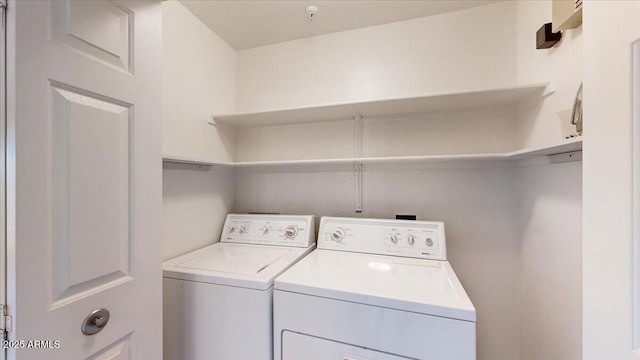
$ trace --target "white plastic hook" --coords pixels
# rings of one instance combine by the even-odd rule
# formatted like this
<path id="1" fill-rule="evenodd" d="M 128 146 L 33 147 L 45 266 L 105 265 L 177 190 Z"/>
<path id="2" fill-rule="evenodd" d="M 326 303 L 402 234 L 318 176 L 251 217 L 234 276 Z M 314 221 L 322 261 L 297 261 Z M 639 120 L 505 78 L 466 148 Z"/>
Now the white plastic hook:
<path id="1" fill-rule="evenodd" d="M 318 10 L 319 9 L 315 6 L 308 6 L 306 9 L 307 14 L 309 19 L 313 21 L 315 17 Z"/>

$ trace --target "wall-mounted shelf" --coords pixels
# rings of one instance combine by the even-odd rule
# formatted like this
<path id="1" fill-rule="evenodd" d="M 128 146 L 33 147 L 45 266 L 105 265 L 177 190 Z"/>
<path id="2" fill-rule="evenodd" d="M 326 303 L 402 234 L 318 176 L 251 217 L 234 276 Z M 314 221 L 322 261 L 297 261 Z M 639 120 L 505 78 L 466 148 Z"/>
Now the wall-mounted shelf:
<path id="1" fill-rule="evenodd" d="M 489 108 L 514 104 L 527 97 L 536 94 L 543 96 L 548 83 L 521 86 L 470 91 L 434 94 L 378 100 L 374 101 L 352 102 L 306 107 L 231 114 L 213 115 L 214 123 L 238 126 L 255 126 L 276 125 L 350 119 L 357 117 L 368 118 L 375 118 L 439 112 L 445 111 Z"/>
<path id="2" fill-rule="evenodd" d="M 547 83 L 522 86 L 420 96 L 361 102 L 355 102 L 308 107 L 214 116 L 216 125 L 222 123 L 242 127 L 252 127 L 258 131 L 255 136 L 265 136 L 261 126 L 296 124 L 336 120 L 385 118 L 393 121 L 413 115 L 474 110 L 493 109 L 499 107 L 509 107 L 527 98 L 541 98 L 553 92 L 552 87 Z M 210 166 L 221 166 L 247 168 L 300 166 L 392 164 L 451 162 L 513 161 L 536 157 L 567 153 L 582 150 L 582 138 L 559 141 L 549 145 L 516 150 L 507 152 L 490 152 L 483 153 L 481 148 L 461 153 L 446 153 L 427 155 L 420 155 L 421 149 L 415 148 L 405 156 L 374 156 L 322 158 L 322 152 L 308 153 L 301 151 L 291 151 L 292 143 L 284 147 L 278 142 L 280 152 L 275 151 L 272 158 L 286 158 L 282 160 L 271 160 L 224 162 L 206 162 L 171 156 L 164 157 L 164 162 L 191 164 Z M 368 153 L 362 149 L 362 129 L 358 122 L 355 134 L 355 154 Z M 446 129 L 448 136 L 454 136 L 467 128 L 464 121 L 447 128 L 435 127 L 439 131 Z M 302 149 L 307 145 L 302 137 L 302 143 L 294 144 Z M 294 152 L 299 159 L 285 159 Z M 258 147 L 269 147 L 272 143 L 261 143 Z M 254 146 L 254 142 L 247 142 L 243 146 Z M 244 159 L 256 158 L 245 154 Z M 427 153 L 433 153 L 433 149 L 427 149 Z M 475 128 L 471 127 L 472 131 L 479 131 Z M 450 124 L 449 120 L 443 124 Z M 480 131 L 479 136 L 484 136 Z"/>
<path id="3" fill-rule="evenodd" d="M 188 164 L 196 165 L 211 166 L 222 166 L 229 167 L 235 165 L 231 162 L 212 162 L 195 160 L 181 157 L 169 156 L 163 156 L 163 162 L 169 163 Z"/>
<path id="4" fill-rule="evenodd" d="M 559 154 L 582 150 L 582 137 L 576 137 L 574 138 L 570 138 L 551 145 L 521 149 L 504 154 L 505 158 L 511 160 L 519 160 L 533 157 L 554 155 Z"/>
<path id="5" fill-rule="evenodd" d="M 470 154 L 448 155 L 407 156 L 383 157 L 342 158 L 332 159 L 289 160 L 274 161 L 238 162 L 234 163 L 234 167 L 257 167 L 280 166 L 326 165 L 354 164 L 371 164 L 394 163 L 400 164 L 403 163 L 428 162 L 468 161 L 475 161 L 498 160 L 504 159 L 504 154 L 497 153 L 493 154 Z"/>
<path id="6" fill-rule="evenodd" d="M 550 145 L 546 146 L 527 148 L 505 153 L 473 154 L 436 155 L 416 156 L 374 157 L 350 158 L 324 159 L 290 160 L 266 161 L 244 162 L 202 162 L 177 158 L 162 158 L 166 162 L 172 162 L 214 166 L 253 167 L 310 166 L 325 165 L 374 164 L 392 163 L 397 164 L 407 163 L 430 162 L 446 162 L 465 161 L 469 162 L 478 161 L 505 160 L 519 160 L 541 156 L 546 156 L 570 152 L 577 151 L 582 149 L 582 138 L 573 138 Z"/>

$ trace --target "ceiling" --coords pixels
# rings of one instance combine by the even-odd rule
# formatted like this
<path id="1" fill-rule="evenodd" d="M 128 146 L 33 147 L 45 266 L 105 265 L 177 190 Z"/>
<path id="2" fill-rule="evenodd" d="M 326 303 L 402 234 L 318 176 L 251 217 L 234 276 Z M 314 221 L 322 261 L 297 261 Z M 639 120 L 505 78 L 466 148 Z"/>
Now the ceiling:
<path id="1" fill-rule="evenodd" d="M 297 39 L 352 29 L 412 19 L 485 5 L 500 0 L 415 0 L 411 1 L 401 0 L 324 0 L 317 1 L 303 0 L 257 0 L 248 1 L 238 0 L 178 0 L 206 25 L 236 50 L 240 50 Z M 313 21 L 308 19 L 306 9 L 309 5 L 317 6 L 318 11 Z"/>

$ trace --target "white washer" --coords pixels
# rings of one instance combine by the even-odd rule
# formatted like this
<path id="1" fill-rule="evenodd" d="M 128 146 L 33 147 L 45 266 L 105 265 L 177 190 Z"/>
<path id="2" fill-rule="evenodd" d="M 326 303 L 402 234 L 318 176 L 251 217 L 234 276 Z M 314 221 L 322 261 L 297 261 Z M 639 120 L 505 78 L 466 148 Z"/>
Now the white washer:
<path id="1" fill-rule="evenodd" d="M 403 359 L 472 360 L 476 358 L 476 311 L 446 258 L 446 246 L 443 222 L 341 218 L 323 217 L 321 221 L 317 249 L 281 275 L 275 280 L 274 303 L 274 346 L 275 360 L 380 360 Z"/>
<path id="2" fill-rule="evenodd" d="M 164 360 L 202 360 L 209 359 L 232 360 L 272 360 L 273 350 L 273 327 L 272 298 L 274 278 L 315 248 L 313 216 L 255 215 L 245 215 L 229 214 L 226 219 L 220 242 L 164 262 L 163 266 L 164 322 Z"/>

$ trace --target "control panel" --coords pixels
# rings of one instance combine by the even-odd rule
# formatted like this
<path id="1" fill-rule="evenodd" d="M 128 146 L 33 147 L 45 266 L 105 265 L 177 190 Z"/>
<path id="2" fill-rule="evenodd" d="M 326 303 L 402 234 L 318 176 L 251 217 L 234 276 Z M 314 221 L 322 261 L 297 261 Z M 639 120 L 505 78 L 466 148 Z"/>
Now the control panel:
<path id="1" fill-rule="evenodd" d="M 314 216 L 298 215 L 279 215 L 229 214 L 226 219 L 221 238 L 221 242 L 288 246 L 299 247 L 310 247 L 315 241 L 314 220 Z"/>
<path id="2" fill-rule="evenodd" d="M 326 249 L 356 252 L 440 260 L 446 260 L 446 249 L 444 223 L 432 221 L 418 221 L 326 217 L 322 217 L 319 230 L 318 249 Z"/>

